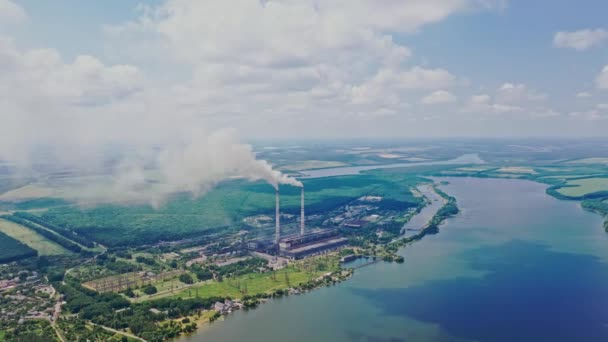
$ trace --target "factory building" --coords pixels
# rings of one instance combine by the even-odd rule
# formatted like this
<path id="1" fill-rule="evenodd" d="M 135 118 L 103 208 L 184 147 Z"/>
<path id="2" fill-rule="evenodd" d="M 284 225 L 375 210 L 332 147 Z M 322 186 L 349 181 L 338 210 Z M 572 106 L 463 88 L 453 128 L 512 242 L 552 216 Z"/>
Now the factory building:
<path id="1" fill-rule="evenodd" d="M 331 229 L 329 230 L 325 230 L 287 237 L 281 240 L 279 244 L 279 255 L 293 260 L 300 259 L 329 252 L 340 248 L 348 244 L 348 240 L 346 238 L 339 236 L 337 229 Z"/>
<path id="2" fill-rule="evenodd" d="M 250 241 L 247 248 L 260 252 L 278 255 L 291 259 L 301 259 L 307 257 L 325 253 L 347 245 L 348 240 L 340 236 L 337 229 L 321 230 L 307 233 L 305 229 L 304 188 L 301 189 L 301 199 L 300 230 L 299 234 L 283 237 L 281 236 L 280 213 L 280 194 L 277 186 L 275 197 L 275 235 L 273 240 L 264 240 Z"/>

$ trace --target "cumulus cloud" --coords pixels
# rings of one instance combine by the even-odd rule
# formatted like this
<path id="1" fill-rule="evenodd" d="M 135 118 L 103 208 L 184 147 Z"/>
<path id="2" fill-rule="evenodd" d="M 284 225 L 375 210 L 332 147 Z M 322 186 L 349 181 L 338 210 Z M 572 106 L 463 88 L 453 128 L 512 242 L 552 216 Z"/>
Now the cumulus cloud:
<path id="1" fill-rule="evenodd" d="M 519 104 L 530 101 L 535 101 L 544 100 L 546 97 L 546 95 L 535 91 L 530 89 L 524 84 L 505 83 L 497 90 L 497 99 L 499 102 L 513 104 Z"/>
<path id="2" fill-rule="evenodd" d="M 560 48 L 569 48 L 577 50 L 585 50 L 595 46 L 598 46 L 604 43 L 608 40 L 608 31 L 601 29 L 586 29 L 582 30 L 569 32 L 567 31 L 561 31 L 556 33 L 553 40 L 554 46 Z"/>
<path id="3" fill-rule="evenodd" d="M 265 180 L 272 184 L 297 182 L 273 171 L 268 165 L 254 159 L 250 147 L 219 128 L 234 126 L 248 136 L 289 136 L 307 126 L 334 136 L 337 128 L 360 128 L 358 120 L 379 121 L 402 117 L 414 120 L 412 104 L 427 94 L 427 103 L 449 102 L 452 88 L 458 86 L 460 78 L 438 65 L 417 65 L 412 60 L 413 50 L 400 39 L 457 13 L 500 6 L 504 1 L 480 0 L 417 0 L 378 2 L 369 0 L 233 1 L 166 0 L 155 6 L 140 6 L 141 13 L 135 21 L 105 28 L 106 58 L 85 55 L 65 59 L 56 49 L 20 49 L 9 37 L 0 39 L 0 157 L 28 167 L 42 155 L 61 167 L 94 173 L 107 168 L 107 150 L 120 151 L 120 161 L 113 160 L 110 183 L 92 191 L 80 192 L 95 194 L 99 202 L 115 197 L 131 200 L 150 198 L 157 204 L 172 191 L 188 191 L 198 196 L 226 176 Z M 496 112 L 515 110 L 517 105 L 498 101 L 497 93 L 484 104 Z M 19 17 L 12 1 L 0 0 L 2 13 L 8 13 L 9 4 L 14 17 Z M 522 98 L 530 99 L 530 91 L 524 88 Z M 149 169 L 157 169 L 156 175 L 150 179 Z"/>
<path id="4" fill-rule="evenodd" d="M 605 65 L 599 75 L 597 76 L 596 80 L 596 84 L 599 89 L 608 89 L 608 65 Z"/>
<path id="5" fill-rule="evenodd" d="M 351 90 L 353 104 L 372 104 L 376 103 L 393 104 L 400 104 L 401 100 L 400 96 L 405 92 L 415 90 L 425 90 L 442 88 L 450 86 L 454 83 L 455 77 L 450 73 L 443 69 L 427 69 L 418 66 L 408 70 L 398 70 L 387 68 L 381 69 L 370 79 L 358 85 L 353 86 Z"/>
<path id="6" fill-rule="evenodd" d="M 503 1 L 453 0 L 418 0 L 385 2 L 381 6 L 371 0 L 337 1 L 274 1 L 240 0 L 236 2 L 214 1 L 172 0 L 157 6 L 145 7 L 138 19 L 122 25 L 105 28 L 111 41 L 127 40 L 111 51 L 140 50 L 149 55 L 163 56 L 163 62 L 193 69 L 193 79 L 187 86 L 195 95 L 201 110 L 228 121 L 228 117 L 248 117 L 251 110 L 270 120 L 280 117 L 322 119 L 345 115 L 356 118 L 375 113 L 379 107 L 390 113 L 399 113 L 406 104 L 417 100 L 420 95 L 417 91 L 442 89 L 454 85 L 456 77 L 446 70 L 435 66 L 417 66 L 410 63 L 411 49 L 393 38 L 398 34 L 412 34 L 424 27 L 459 12 L 500 7 Z M 277 120 L 277 124 L 289 124 L 286 120 Z"/>
<path id="7" fill-rule="evenodd" d="M 23 8 L 16 4 L 10 0 L 0 0 L 0 27 L 4 23 L 19 23 L 25 20 L 27 17 L 26 13 Z"/>
<path id="8" fill-rule="evenodd" d="M 514 83 L 506 82 L 496 89 L 493 96 L 486 94 L 475 95 L 471 96 L 463 111 L 471 113 L 494 114 L 506 114 L 523 119 L 544 119 L 561 116 L 560 112 L 546 106 L 544 102 L 546 95 L 529 88 L 527 85 L 520 83 Z"/>
<path id="9" fill-rule="evenodd" d="M 608 119 L 608 114 L 607 116 L 605 112 L 595 109 L 591 109 L 591 110 L 582 111 L 578 111 L 569 113 L 570 118 L 572 119 L 590 121 L 597 121 L 604 120 Z"/>
<path id="10" fill-rule="evenodd" d="M 426 96 L 421 99 L 421 103 L 429 105 L 439 104 L 443 104 L 455 102 L 457 99 L 457 97 L 451 93 L 447 91 L 443 90 L 438 90 Z"/>
<path id="11" fill-rule="evenodd" d="M 586 92 L 580 92 L 576 94 L 576 97 L 580 99 L 587 98 L 589 98 L 593 96 L 590 93 Z"/>

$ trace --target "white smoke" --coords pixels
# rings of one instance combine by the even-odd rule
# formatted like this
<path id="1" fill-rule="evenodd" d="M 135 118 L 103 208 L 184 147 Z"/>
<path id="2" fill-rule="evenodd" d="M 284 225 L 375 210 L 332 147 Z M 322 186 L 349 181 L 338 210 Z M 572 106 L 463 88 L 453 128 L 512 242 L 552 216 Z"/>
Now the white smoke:
<path id="1" fill-rule="evenodd" d="M 148 149 L 141 149 L 128 154 L 112 167 L 111 172 L 105 172 L 99 179 L 84 177 L 86 182 L 68 182 L 59 188 L 57 184 L 42 185 L 42 189 L 55 195 L 86 205 L 93 205 L 107 203 L 148 203 L 156 207 L 161 206 L 171 196 L 177 193 L 190 193 L 194 197 L 200 197 L 224 180 L 240 178 L 252 181 L 264 180 L 276 189 L 281 184 L 301 187 L 303 183 L 274 169 L 267 161 L 256 159 L 252 146 L 240 142 L 234 130 L 224 129 L 208 134 L 203 133 L 191 134 L 188 139 L 183 136 L 178 140 L 152 152 Z M 101 160 L 89 156 L 84 167 L 104 164 Z M 64 165 L 53 165 L 57 168 L 79 166 L 72 163 Z M 77 172 L 92 172 L 78 167 Z M 0 200 L 11 200 L 0 196 Z M 55 159 L 58 164 L 62 161 Z M 49 191 L 46 186 L 53 188 Z"/>
<path id="2" fill-rule="evenodd" d="M 212 186 L 225 179 L 240 177 L 253 181 L 264 180 L 276 188 L 281 184 L 286 184 L 301 187 L 302 183 L 276 170 L 265 160 L 257 160 L 251 145 L 240 143 L 233 130 L 220 130 L 208 136 L 195 136 L 185 145 L 167 147 L 159 156 L 157 160 L 157 167 L 162 178 L 161 182 L 169 186 L 172 191 L 177 192 L 187 191 L 199 195 L 209 190 Z"/>

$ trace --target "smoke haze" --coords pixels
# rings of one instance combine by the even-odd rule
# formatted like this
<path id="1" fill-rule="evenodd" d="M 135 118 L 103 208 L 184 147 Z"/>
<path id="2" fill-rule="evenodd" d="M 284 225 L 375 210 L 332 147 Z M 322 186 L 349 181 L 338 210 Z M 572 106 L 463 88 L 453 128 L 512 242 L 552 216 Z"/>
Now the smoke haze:
<path id="1" fill-rule="evenodd" d="M 257 160 L 251 145 L 240 142 L 234 130 L 222 129 L 209 134 L 200 133 L 183 136 L 177 141 L 168 143 L 159 149 L 140 148 L 126 154 L 100 177 L 82 177 L 86 182 L 67 183 L 59 188 L 47 189 L 53 185 L 43 185 L 37 189 L 46 195 L 61 197 L 87 205 L 106 203 L 148 203 L 156 207 L 160 206 L 173 194 L 186 192 L 196 197 L 202 196 L 220 182 L 231 178 L 241 178 L 253 181 L 264 180 L 276 189 L 280 184 L 284 184 L 301 187 L 302 183 L 276 170 L 266 160 Z M 77 163 L 75 158 L 68 158 L 63 154 L 63 160 L 70 161 L 62 164 L 60 158 L 53 160 L 53 168 L 59 170 L 63 168 L 68 169 L 77 174 L 87 174 L 104 173 L 101 169 L 107 157 L 101 153 L 92 153 L 83 158 L 83 164 Z M 0 200 L 16 200 L 8 196 L 0 196 Z M 86 155 L 81 151 L 75 152 L 75 156 Z M 72 151 L 79 151 L 75 145 Z M 21 173 L 24 168 L 23 163 L 20 167 Z M 99 166 L 99 170 L 90 169 Z M 35 197 L 36 191 L 31 196 Z"/>

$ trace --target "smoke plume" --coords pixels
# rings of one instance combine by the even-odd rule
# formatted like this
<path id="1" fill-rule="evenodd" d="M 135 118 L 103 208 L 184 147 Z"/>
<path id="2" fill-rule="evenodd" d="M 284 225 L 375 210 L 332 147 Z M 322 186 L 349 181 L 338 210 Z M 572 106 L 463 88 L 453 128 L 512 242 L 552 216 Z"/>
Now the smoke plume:
<path id="1" fill-rule="evenodd" d="M 251 145 L 240 142 L 233 130 L 222 129 L 210 134 L 192 134 L 187 140 L 182 136 L 179 142 L 169 143 L 152 151 L 148 149 L 135 150 L 121 157 L 104 175 L 93 181 L 78 183 L 69 182 L 57 189 L 57 184 L 47 186 L 56 188 L 51 191 L 54 196 L 62 197 L 83 204 L 92 205 L 106 203 L 148 203 L 156 207 L 160 206 L 172 195 L 179 193 L 190 193 L 194 197 L 200 197 L 224 180 L 240 178 L 252 181 L 264 180 L 276 189 L 281 184 L 301 187 L 303 183 L 276 170 L 266 161 L 257 159 Z M 87 165 L 102 165 L 104 161 L 91 162 L 96 158 L 88 157 Z M 11 200 L 0 196 L 0 200 Z M 81 168 L 76 173 L 85 172 Z M 53 165 L 58 168 L 63 165 Z M 70 169 L 75 166 L 70 164 Z"/>

